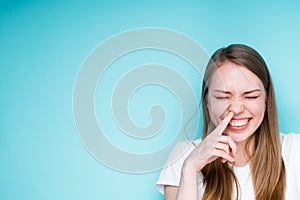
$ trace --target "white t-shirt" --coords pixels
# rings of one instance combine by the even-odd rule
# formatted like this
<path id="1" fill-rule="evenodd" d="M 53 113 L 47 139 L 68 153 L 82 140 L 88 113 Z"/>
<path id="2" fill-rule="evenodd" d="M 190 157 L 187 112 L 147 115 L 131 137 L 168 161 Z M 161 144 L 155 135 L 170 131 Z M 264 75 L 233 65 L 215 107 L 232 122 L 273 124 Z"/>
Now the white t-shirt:
<path id="1" fill-rule="evenodd" d="M 287 200 L 291 200 L 300 199 L 300 134 L 289 133 L 291 134 L 281 134 L 281 144 L 282 156 L 285 164 L 286 172 L 286 178 L 287 180 L 285 198 Z M 161 172 L 160 176 L 156 184 L 159 191 L 164 195 L 164 186 L 167 185 L 175 186 L 179 186 L 182 166 L 185 159 L 192 151 L 195 147 L 195 145 L 199 144 L 201 140 L 195 140 L 193 145 L 188 142 L 179 142 L 175 147 L 169 157 L 168 161 L 166 165 Z M 239 182 L 240 186 L 241 200 L 254 200 L 254 191 L 252 183 L 250 167 L 248 163 L 245 167 L 234 167 L 234 171 Z M 204 190 L 202 182 L 202 177 L 199 172 L 198 179 L 198 199 L 202 199 L 202 197 Z"/>

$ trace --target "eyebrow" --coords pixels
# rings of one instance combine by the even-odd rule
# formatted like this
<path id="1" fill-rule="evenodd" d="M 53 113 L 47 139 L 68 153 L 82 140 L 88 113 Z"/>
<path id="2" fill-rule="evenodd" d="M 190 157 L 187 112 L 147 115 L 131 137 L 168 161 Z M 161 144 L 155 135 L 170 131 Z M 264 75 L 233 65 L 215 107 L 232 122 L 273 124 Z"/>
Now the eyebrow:
<path id="1" fill-rule="evenodd" d="M 250 94 L 256 92 L 261 92 L 261 90 L 259 89 L 252 89 L 254 90 L 250 90 L 243 93 L 243 94 L 247 94 L 245 95 Z M 212 91 L 217 92 L 218 92 L 226 94 L 231 94 L 231 92 L 217 89 L 216 89 Z"/>

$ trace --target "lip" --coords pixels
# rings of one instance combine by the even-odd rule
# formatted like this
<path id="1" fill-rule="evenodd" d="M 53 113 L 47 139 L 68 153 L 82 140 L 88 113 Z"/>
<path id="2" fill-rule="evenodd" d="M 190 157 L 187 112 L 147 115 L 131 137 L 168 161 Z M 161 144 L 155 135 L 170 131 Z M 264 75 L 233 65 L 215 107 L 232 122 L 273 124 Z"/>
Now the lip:
<path id="1" fill-rule="evenodd" d="M 247 127 L 249 124 L 251 120 L 251 118 L 232 118 L 232 120 L 243 120 L 247 119 L 248 120 L 246 124 L 242 126 L 232 126 L 229 122 L 228 127 L 232 130 L 242 130 L 246 128 L 247 128 Z"/>
<path id="2" fill-rule="evenodd" d="M 241 118 L 233 118 L 230 120 L 240 120 L 249 119 L 250 120 L 252 118 L 248 117 L 245 117 Z"/>

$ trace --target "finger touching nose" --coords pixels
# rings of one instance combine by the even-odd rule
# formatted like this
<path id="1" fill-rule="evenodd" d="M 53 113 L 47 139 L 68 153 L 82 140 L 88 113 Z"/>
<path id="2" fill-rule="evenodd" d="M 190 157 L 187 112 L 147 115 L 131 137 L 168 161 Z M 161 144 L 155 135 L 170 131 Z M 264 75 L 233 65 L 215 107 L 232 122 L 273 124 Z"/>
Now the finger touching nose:
<path id="1" fill-rule="evenodd" d="M 229 110 L 230 111 L 234 113 L 234 114 L 238 114 L 243 112 L 244 110 L 244 105 L 242 101 L 233 101 L 230 103 Z"/>

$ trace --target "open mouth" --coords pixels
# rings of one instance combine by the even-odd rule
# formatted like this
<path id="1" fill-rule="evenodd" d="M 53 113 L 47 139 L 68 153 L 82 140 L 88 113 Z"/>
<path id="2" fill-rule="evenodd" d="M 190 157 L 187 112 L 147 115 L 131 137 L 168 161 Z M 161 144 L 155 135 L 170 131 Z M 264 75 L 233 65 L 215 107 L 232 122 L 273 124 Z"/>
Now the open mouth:
<path id="1" fill-rule="evenodd" d="M 244 128 L 249 124 L 247 123 L 251 120 L 248 118 L 246 119 L 234 119 L 229 122 L 230 127 L 234 129 L 240 129 Z"/>

